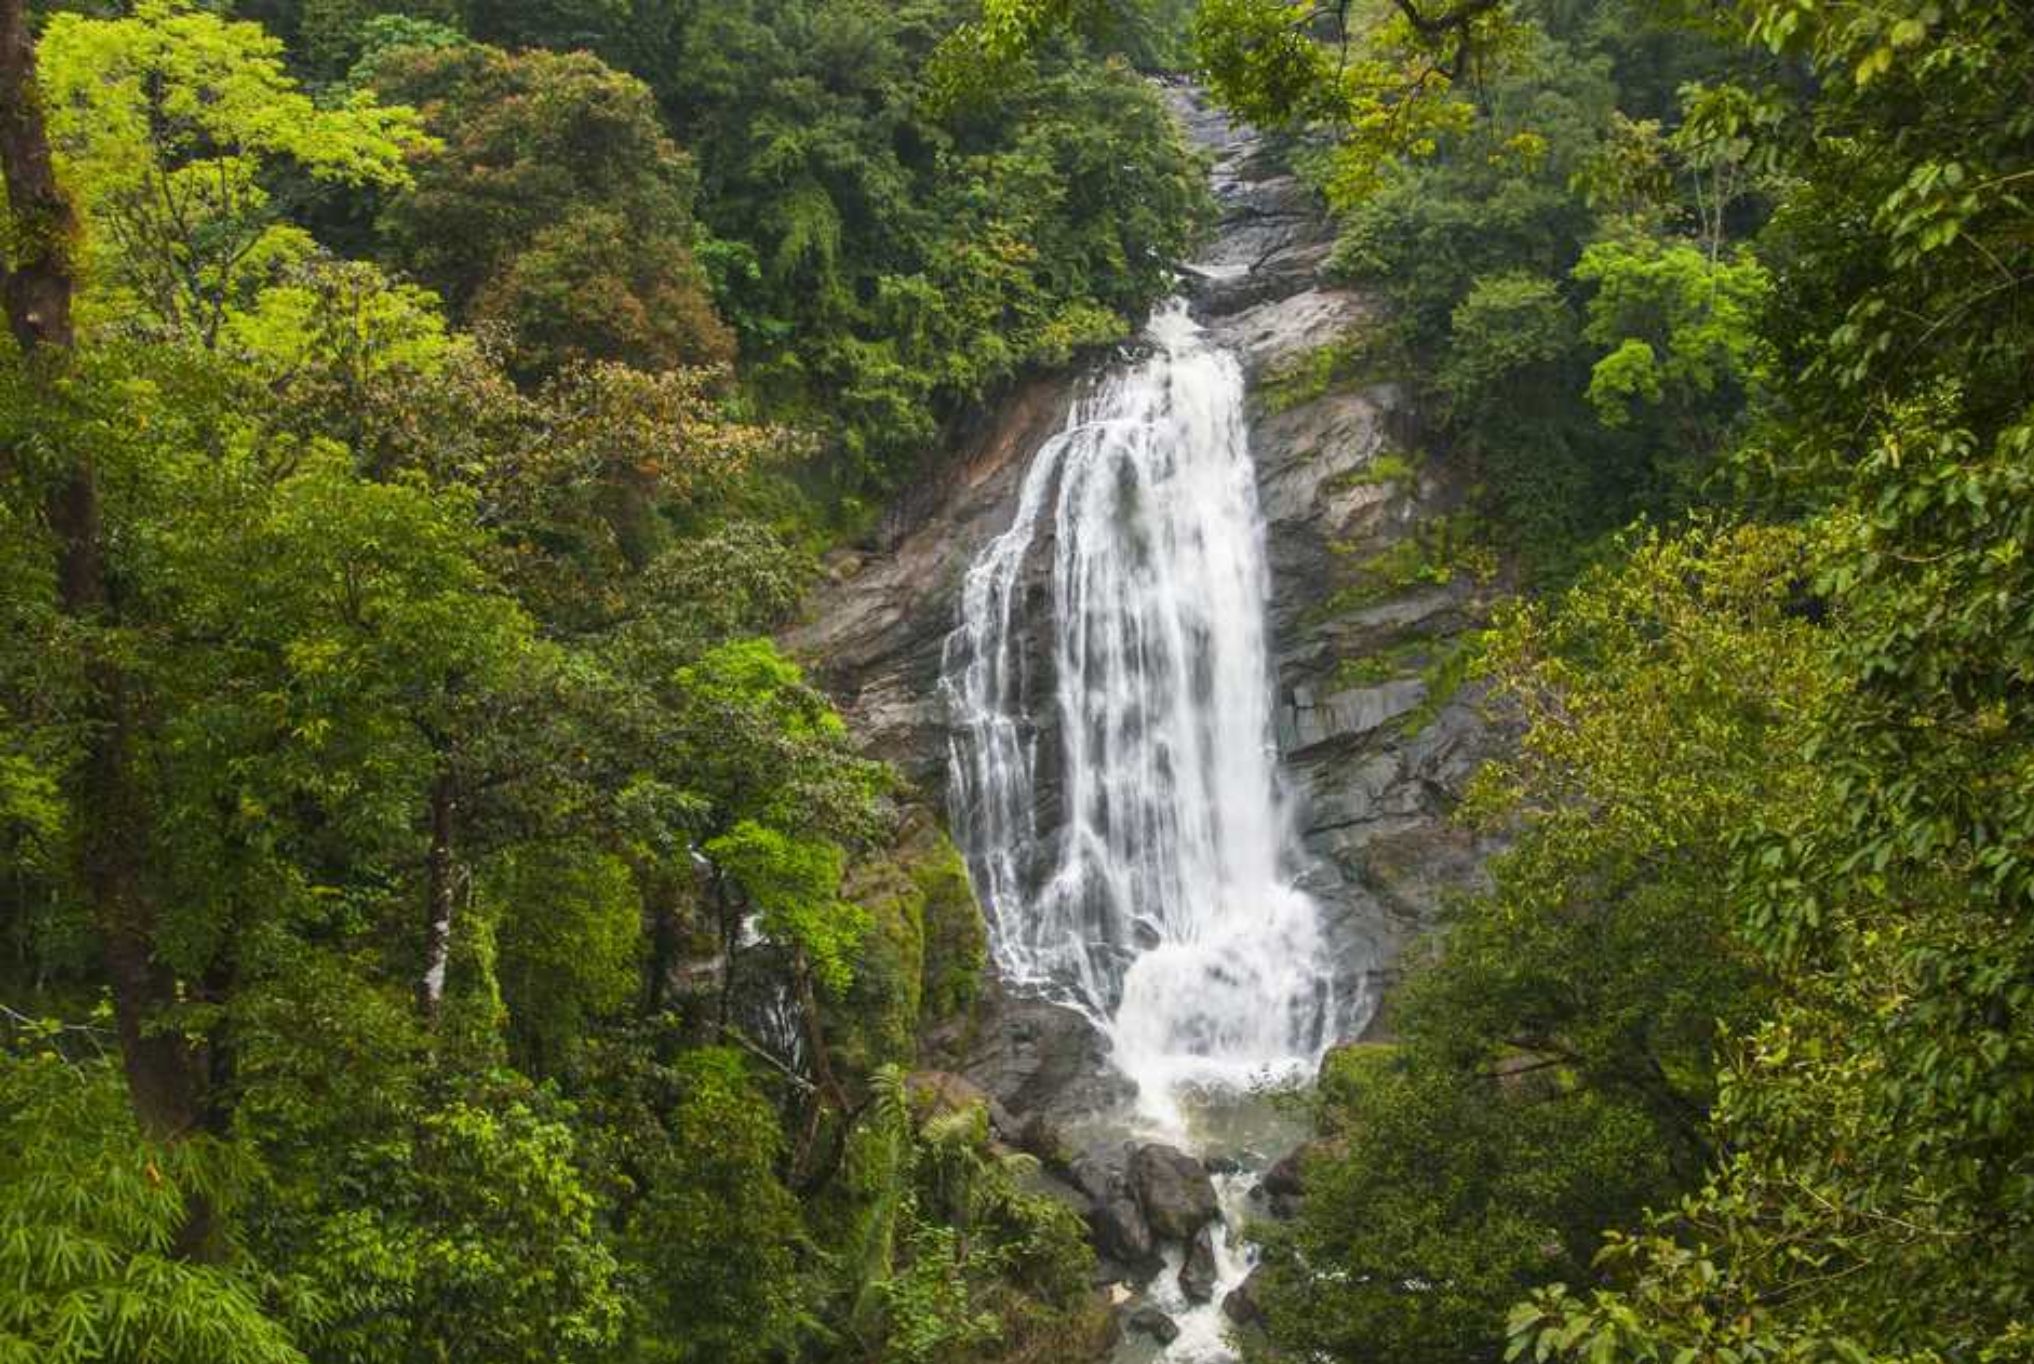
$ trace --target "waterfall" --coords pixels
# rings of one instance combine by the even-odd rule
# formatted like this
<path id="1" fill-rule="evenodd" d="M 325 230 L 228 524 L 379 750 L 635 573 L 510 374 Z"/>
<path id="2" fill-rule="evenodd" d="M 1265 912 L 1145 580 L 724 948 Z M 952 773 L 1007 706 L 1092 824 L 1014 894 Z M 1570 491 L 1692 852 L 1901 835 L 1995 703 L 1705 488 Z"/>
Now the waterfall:
<path id="1" fill-rule="evenodd" d="M 1279 798 L 1265 619 L 1268 582 L 1238 364 L 1173 303 L 1151 321 L 1143 355 L 1095 381 L 1028 470 L 1011 527 L 982 551 L 964 580 L 959 625 L 946 644 L 945 683 L 952 720 L 950 811 L 990 924 L 997 965 L 1007 982 L 1048 992 L 1084 1010 L 1111 1036 L 1115 1063 L 1138 1084 L 1144 1111 L 1162 1121 L 1188 1087 L 1227 1089 L 1310 1066 L 1330 1037 L 1335 1006 L 1312 901 L 1290 881 L 1296 857 Z M 1027 631 L 1043 628 L 1050 648 L 1026 649 Z M 1049 660 L 1049 677 L 1026 672 L 1031 658 Z M 1040 752 L 1041 734 L 1057 734 L 1058 753 Z"/>

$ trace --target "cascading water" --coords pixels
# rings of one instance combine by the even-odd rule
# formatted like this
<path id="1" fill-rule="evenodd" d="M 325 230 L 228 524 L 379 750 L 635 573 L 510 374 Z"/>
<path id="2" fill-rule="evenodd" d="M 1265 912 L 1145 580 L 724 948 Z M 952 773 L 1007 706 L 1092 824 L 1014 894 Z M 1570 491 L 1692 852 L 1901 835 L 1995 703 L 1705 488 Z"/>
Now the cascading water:
<path id="1" fill-rule="evenodd" d="M 1156 315 L 1147 332 L 1148 352 L 1097 382 L 1030 466 L 1012 526 L 981 553 L 965 580 L 960 625 L 947 642 L 946 682 L 953 719 L 951 812 L 989 919 L 997 963 L 1006 981 L 1051 992 L 1086 1011 L 1110 1035 L 1116 1065 L 1139 1085 L 1140 1108 L 1153 1125 L 1176 1130 L 1183 1092 L 1227 1089 L 1309 1068 L 1332 1035 L 1337 1003 L 1322 957 L 1315 904 L 1289 880 L 1294 857 L 1278 794 L 1265 623 L 1268 577 L 1245 428 L 1243 375 L 1176 303 Z M 1026 596 L 1035 567 L 1050 563 L 1050 680 L 1025 674 Z M 1060 790 L 1055 827 L 1041 827 L 1041 717 L 1045 705 L 1056 709 Z"/>

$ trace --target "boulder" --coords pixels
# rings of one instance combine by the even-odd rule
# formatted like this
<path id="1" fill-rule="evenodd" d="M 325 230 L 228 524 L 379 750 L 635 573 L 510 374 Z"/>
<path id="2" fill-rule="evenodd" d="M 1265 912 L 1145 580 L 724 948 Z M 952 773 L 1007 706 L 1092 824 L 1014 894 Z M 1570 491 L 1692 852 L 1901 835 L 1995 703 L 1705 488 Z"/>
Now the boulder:
<path id="1" fill-rule="evenodd" d="M 1135 1310 L 1128 1316 L 1129 1329 L 1148 1335 L 1163 1345 L 1169 1345 L 1180 1335 L 1180 1329 L 1173 1319 L 1157 1307 L 1146 1305 Z"/>
<path id="2" fill-rule="evenodd" d="M 1263 1270 L 1260 1265 L 1253 1270 L 1239 1286 L 1224 1296 L 1221 1309 L 1229 1320 L 1241 1326 L 1259 1325 L 1265 1319 L 1259 1295 Z"/>
<path id="3" fill-rule="evenodd" d="M 1260 1186 L 1266 1195 L 1294 1197 L 1303 1195 L 1303 1163 L 1311 1142 L 1295 1148 L 1271 1166 L 1260 1179 Z"/>
<path id="4" fill-rule="evenodd" d="M 1154 1143 L 1139 1147 L 1131 1156 L 1127 1176 L 1154 1236 L 1189 1243 L 1199 1229 L 1219 1217 L 1219 1207 L 1212 1181 L 1199 1161 L 1173 1147 Z"/>
<path id="5" fill-rule="evenodd" d="M 1124 1192 L 1093 1203 L 1086 1219 L 1098 1254 L 1122 1265 L 1134 1278 L 1147 1279 L 1161 1264 L 1153 1233 L 1135 1199 Z"/>
<path id="6" fill-rule="evenodd" d="M 1096 1250 L 1103 1259 L 1120 1264 L 1133 1279 L 1148 1280 L 1162 1265 L 1155 1236 L 1137 1196 L 1121 1170 L 1098 1159 L 1086 1156 L 1075 1159 L 1068 1168 L 1069 1182 L 1091 1202 L 1085 1218 Z"/>
<path id="7" fill-rule="evenodd" d="M 1218 1277 L 1218 1273 L 1211 1225 L 1203 1225 L 1194 1235 L 1178 1276 L 1178 1282 L 1184 1296 L 1191 1302 L 1204 1303 L 1212 1300 Z"/>
<path id="8" fill-rule="evenodd" d="M 1019 1149 L 1033 1155 L 1050 1168 L 1064 1168 L 1069 1162 L 1071 1153 L 1059 1124 L 1046 1115 L 1034 1113 L 1018 1119 L 1017 1145 Z"/>

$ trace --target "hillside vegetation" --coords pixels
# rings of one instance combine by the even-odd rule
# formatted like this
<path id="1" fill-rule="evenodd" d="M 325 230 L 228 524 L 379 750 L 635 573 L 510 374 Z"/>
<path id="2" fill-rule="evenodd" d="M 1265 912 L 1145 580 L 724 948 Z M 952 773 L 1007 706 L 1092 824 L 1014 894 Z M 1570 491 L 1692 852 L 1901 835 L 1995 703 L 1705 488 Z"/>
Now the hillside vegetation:
<path id="1" fill-rule="evenodd" d="M 1335 276 L 1376 296 L 1381 318 L 1285 383 L 1402 382 L 1470 497 L 1456 527 L 1521 590 L 1474 664 L 1518 743 L 1464 810 L 1507 846 L 1388 1001 L 1389 1039 L 1330 1053 L 1292 1221 L 1267 1227 L 1252 1360 L 1998 1364 L 2034 1356 L 2034 10 L 2015 0 L 274 0 L 0 4 L 1 290 L 11 332 L 0 360 L 0 1361 L 10 1364 L 1066 1363 L 1098 1357 L 1113 1330 L 1081 1222 L 990 1137 L 984 1108 L 907 1080 L 929 1032 L 964 1019 L 982 987 L 984 930 L 958 854 L 774 643 L 833 546 L 937 470 L 943 432 L 1012 383 L 1132 336 L 1209 216 L 1204 177 L 1147 71 L 1192 68 L 1213 99 L 1276 136 L 1336 222 Z"/>

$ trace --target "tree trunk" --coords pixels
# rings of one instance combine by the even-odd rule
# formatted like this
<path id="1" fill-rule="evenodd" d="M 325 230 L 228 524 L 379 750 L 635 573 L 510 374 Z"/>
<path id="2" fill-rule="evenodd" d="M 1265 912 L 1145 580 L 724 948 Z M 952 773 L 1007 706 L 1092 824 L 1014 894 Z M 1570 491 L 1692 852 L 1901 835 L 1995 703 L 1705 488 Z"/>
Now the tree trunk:
<path id="1" fill-rule="evenodd" d="M 647 1017 L 653 1017 L 664 1009 L 670 997 L 671 975 L 680 957 L 683 905 L 677 880 L 646 858 L 631 858 L 630 863 L 637 885 L 641 888 L 645 937 L 649 945 L 644 972 L 641 1012 Z"/>
<path id="2" fill-rule="evenodd" d="M 144 1131 L 156 1141 L 177 1141 L 206 1125 L 203 1051 L 165 1016 L 180 1002 L 175 976 L 154 957 L 155 913 L 146 867 L 153 821 L 134 774 L 134 706 L 125 675 L 102 651 L 89 644 L 84 667 L 86 738 L 78 791 L 83 830 L 78 844 L 79 876 L 101 942 L 132 1105 Z M 75 215 L 56 178 L 35 73 L 35 51 L 23 0 L 0 0 L 0 164 L 11 217 L 9 251 L 0 280 L 9 326 L 44 403 L 62 402 L 57 382 L 72 360 Z M 95 468 L 88 454 L 78 450 L 45 509 L 59 548 L 59 599 L 66 616 L 91 625 L 111 614 Z M 211 1247 L 211 1210 L 204 1197 L 191 1193 L 177 1249 L 188 1257 L 203 1254 Z"/>
<path id="3" fill-rule="evenodd" d="M 76 236 L 76 218 L 56 179 L 35 74 L 35 53 L 24 0 L 0 0 L 0 174 L 4 174 L 12 228 L 8 259 L 0 283 L 11 328 L 27 361 L 61 363 L 74 342 L 71 298 L 75 284 L 70 252 Z"/>
<path id="4" fill-rule="evenodd" d="M 450 957 L 456 896 L 455 828 L 456 792 L 451 774 L 442 769 L 432 782 L 429 798 L 430 847 L 427 857 L 427 911 L 424 970 L 419 987 L 420 1006 L 427 1020 L 435 1024 L 442 1003 Z"/>

